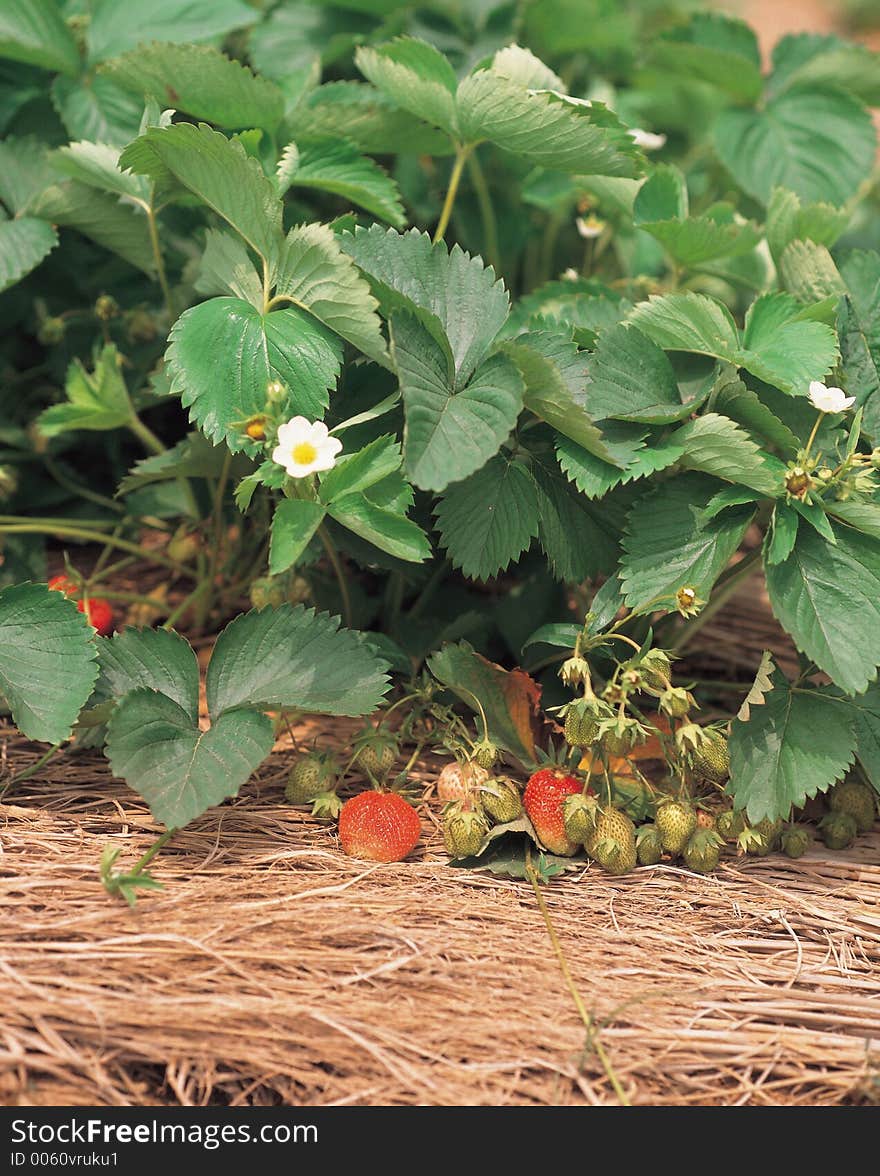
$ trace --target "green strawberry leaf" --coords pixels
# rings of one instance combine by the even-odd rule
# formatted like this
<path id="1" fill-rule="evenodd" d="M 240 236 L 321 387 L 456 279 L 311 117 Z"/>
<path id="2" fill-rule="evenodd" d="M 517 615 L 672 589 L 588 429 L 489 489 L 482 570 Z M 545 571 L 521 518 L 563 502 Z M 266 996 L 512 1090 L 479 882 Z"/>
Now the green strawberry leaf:
<path id="1" fill-rule="evenodd" d="M 326 225 L 308 224 L 293 228 L 285 239 L 275 276 L 275 299 L 289 301 L 302 308 L 377 362 L 387 363 L 387 353 L 376 308 L 377 304 L 367 285 L 348 256 L 342 251 L 334 234 Z"/>
<path id="2" fill-rule="evenodd" d="M 880 659 L 880 553 L 874 540 L 849 527 L 832 524 L 837 543 L 831 545 L 812 528 L 801 526 L 791 555 L 782 563 L 765 565 L 768 592 L 773 611 L 799 649 L 848 694 L 861 694 L 875 677 Z M 858 618 L 859 640 L 853 640 L 853 618 Z"/>
<path id="3" fill-rule="evenodd" d="M 144 105 L 140 99 L 119 87 L 108 78 L 98 75 L 73 78 L 59 74 L 52 83 L 50 94 L 52 103 L 71 140 L 80 140 L 109 145 L 120 150 L 139 134 Z"/>
<path id="4" fill-rule="evenodd" d="M 454 362 L 456 388 L 461 388 L 487 353 L 508 315 L 509 299 L 503 284 L 479 257 L 472 257 L 455 245 L 450 251 L 443 242 L 433 245 L 428 235 L 415 229 L 403 234 L 375 224 L 368 229 L 359 228 L 352 234 L 343 234 L 339 243 L 369 279 L 384 314 L 388 317 L 395 309 L 422 310 L 434 317 L 448 340 Z"/>
<path id="5" fill-rule="evenodd" d="M 794 192 L 777 186 L 772 190 L 766 213 L 765 233 L 772 255 L 777 264 L 787 246 L 794 241 L 808 241 L 831 248 L 846 228 L 850 220 L 848 212 L 826 203 L 804 204 Z"/>
<path id="6" fill-rule="evenodd" d="M 540 519 L 536 485 L 526 465 L 498 454 L 468 479 L 449 488 L 438 505 L 436 514 L 442 544 L 454 565 L 470 578 L 486 580 L 495 576 L 520 556 L 538 533 Z"/>
<path id="7" fill-rule="evenodd" d="M 775 669 L 771 675 L 772 689 L 750 706 L 747 721 L 739 717 L 733 721 L 730 739 L 731 774 L 727 790 L 734 799 L 735 808 L 745 811 L 750 822 L 756 823 L 764 819 L 788 819 L 792 808 L 802 806 L 807 799 L 825 792 L 844 775 L 854 758 L 856 737 L 853 718 L 848 706 L 825 689 L 792 687 L 780 670 Z"/>
<path id="8" fill-rule="evenodd" d="M 522 405 L 523 387 L 518 371 L 510 359 L 500 354 L 489 357 L 459 392 L 455 389 L 452 353 L 447 346 L 445 350 L 414 315 L 400 309 L 392 314 L 390 325 L 392 356 L 402 390 L 405 412 L 404 454 L 407 477 L 421 489 L 441 490 L 478 470 L 498 449 L 514 428 Z"/>
<path id="9" fill-rule="evenodd" d="M 0 589 L 0 690 L 7 700 L 15 724 L 26 738 L 59 745 L 68 737 L 80 711 L 90 696 L 98 671 L 92 628 L 71 600 L 43 585 L 24 583 Z"/>
<path id="10" fill-rule="evenodd" d="M 288 186 L 328 192 L 350 201 L 399 229 L 406 219 L 397 185 L 375 161 L 362 154 L 354 144 L 340 138 L 324 136 L 304 142 L 295 167 L 288 179 Z"/>
<path id="11" fill-rule="evenodd" d="M 544 331 L 533 331 L 522 334 L 503 346 L 503 352 L 514 361 L 524 382 L 523 405 L 537 416 L 598 458 L 613 464 L 617 463 L 616 455 L 606 442 L 588 410 L 588 357 L 565 337 Z"/>
<path id="12" fill-rule="evenodd" d="M 200 730 L 190 714 L 170 697 L 145 687 L 130 691 L 117 706 L 108 724 L 107 754 L 113 774 L 122 778 L 147 802 L 154 817 L 170 828 L 181 828 L 213 806 L 235 795 L 270 753 L 274 743 L 274 726 L 267 716 L 252 710 L 232 710 L 221 714 L 207 731 Z"/>
<path id="13" fill-rule="evenodd" d="M 240 142 L 231 140 L 204 124 L 177 123 L 166 127 L 150 127 L 124 150 L 120 158 L 120 166 L 168 187 L 176 184 L 192 193 L 221 217 L 269 264 L 275 260 L 281 244 L 282 215 L 281 202 L 274 184 L 263 172 L 257 160 L 248 156 Z"/>
<path id="14" fill-rule="evenodd" d="M 859 761 L 874 789 L 880 794 L 880 687 L 873 683 L 864 694 L 845 699 L 853 719 L 856 737 L 856 752 Z"/>
<path id="15" fill-rule="evenodd" d="M 0 15 L 0 56 L 49 70 L 75 75 L 80 69 L 80 56 L 75 40 L 63 17 L 55 0 L 4 0 Z"/>
<path id="16" fill-rule="evenodd" d="M 699 404 L 692 401 L 683 405 L 672 366 L 661 346 L 640 330 L 620 324 L 602 331 L 590 363 L 590 382 L 586 398 L 591 412 L 598 419 L 610 418 L 653 424 L 663 424 L 680 420 L 690 415 Z"/>
<path id="17" fill-rule="evenodd" d="M 431 547 L 427 537 L 418 525 L 407 518 L 401 510 L 394 507 L 389 508 L 375 502 L 368 493 L 355 492 L 339 496 L 328 506 L 327 512 L 338 523 L 388 554 L 409 562 L 421 562 L 430 557 Z"/>
<path id="18" fill-rule="evenodd" d="M 39 265 L 58 243 L 58 237 L 54 228 L 45 221 L 31 217 L 24 217 L 13 220 L 0 220 L 0 293 L 19 281 Z"/>
<path id="19" fill-rule="evenodd" d="M 265 78 L 256 76 L 244 65 L 227 57 L 210 45 L 155 43 L 139 45 L 136 49 L 102 64 L 100 73 L 125 90 L 219 126 L 235 129 L 259 127 L 273 132 L 284 115 L 284 95 L 277 86 Z"/>
<path id="20" fill-rule="evenodd" d="M 636 502 L 623 539 L 623 552 L 619 573 L 627 607 L 643 610 L 652 601 L 663 600 L 656 608 L 674 608 L 672 598 L 679 588 L 689 585 L 702 599 L 707 599 L 714 583 L 738 548 L 754 513 L 750 506 L 729 509 L 710 521 L 699 524 L 699 513 L 718 487 L 718 483 L 704 474 L 688 473 L 664 483 Z"/>
<path id="21" fill-rule="evenodd" d="M 298 561 L 324 519 L 325 509 L 321 504 L 303 499 L 284 499 L 276 506 L 271 525 L 270 538 L 269 573 L 275 575 L 285 571 Z"/>
<path id="22" fill-rule="evenodd" d="M 133 418 L 133 409 L 121 370 L 119 353 L 113 344 L 106 344 L 99 355 L 94 373 L 88 373 L 79 360 L 74 360 L 68 372 L 65 387 L 68 402 L 50 406 L 37 417 L 37 426 L 42 435 L 51 438 L 73 430 L 86 430 L 103 431 L 115 429 L 129 424 Z"/>
<path id="23" fill-rule="evenodd" d="M 30 212 L 56 225 L 74 229 L 104 248 L 116 253 L 127 262 L 151 276 L 155 273 L 155 262 L 147 220 L 140 210 L 120 202 L 114 194 L 97 191 L 91 186 L 72 180 L 61 184 L 51 185 L 31 202 Z"/>
<path id="24" fill-rule="evenodd" d="M 435 48 L 424 41 L 411 37 L 399 37 L 392 41 L 374 47 L 360 46 L 355 55 L 355 63 L 366 78 L 404 110 L 450 133 L 454 132 L 456 124 L 456 99 L 457 77 L 448 60 Z"/>
<path id="25" fill-rule="evenodd" d="M 190 408 L 190 418 L 214 443 L 225 440 L 234 453 L 254 448 L 240 429 L 240 422 L 266 409 L 268 383 L 279 379 L 288 389 L 287 399 L 278 409 L 288 416 L 301 414 L 313 419 L 322 417 L 329 401 L 328 392 L 335 384 L 341 361 L 341 348 L 335 335 L 309 314 L 294 306 L 262 313 L 251 304 L 236 298 L 214 298 L 183 313 L 172 328 L 166 360 L 174 391 L 181 395 L 183 406 Z"/>
<path id="26" fill-rule="evenodd" d="M 151 41 L 184 42 L 212 41 L 234 30 L 253 24 L 257 18 L 256 11 L 241 0 L 188 0 L 184 5 L 178 0 L 150 0 L 149 4 L 121 4 L 116 0 L 92 0 L 90 7 L 91 17 L 88 26 L 87 38 L 90 61 L 95 62 L 119 55 Z"/>
<path id="27" fill-rule="evenodd" d="M 859 101 L 839 89 L 814 84 L 794 86 L 771 98 L 761 110 L 727 109 L 716 121 L 714 140 L 717 153 L 740 187 L 763 205 L 767 203 L 775 186 L 787 188 L 803 200 L 843 205 L 870 174 L 876 150 L 876 133 L 869 113 Z"/>
<path id="28" fill-rule="evenodd" d="M 721 14 L 695 13 L 687 24 L 674 28 L 654 40 L 648 52 L 648 62 L 654 67 L 680 79 L 692 79 L 715 86 L 737 100 L 750 103 L 758 99 L 762 89 L 761 59 L 756 34 L 744 21 Z"/>
<path id="29" fill-rule="evenodd" d="M 669 437 L 670 444 L 682 448 L 680 462 L 686 468 L 701 471 L 734 483 L 750 487 L 764 495 L 776 497 L 783 493 L 785 468 L 782 462 L 761 450 L 748 434 L 727 418 L 716 413 L 707 413 L 682 425 Z"/>
<path id="30" fill-rule="evenodd" d="M 384 662 L 368 649 L 359 634 L 339 627 L 339 619 L 299 607 L 284 606 L 245 613 L 231 622 L 218 637 L 208 670 L 206 686 L 208 706 L 212 717 L 240 707 L 250 706 L 262 709 L 298 709 L 317 713 L 356 716 L 371 713 L 380 703 L 388 687 Z"/>
<path id="31" fill-rule="evenodd" d="M 160 629 L 126 629 L 111 638 L 97 638 L 100 673 L 97 688 L 103 696 L 119 700 L 133 690 L 143 688 L 158 692 L 170 698 L 185 711 L 193 723 L 197 723 L 199 706 L 199 666 L 194 652 L 186 639 L 172 631 Z"/>

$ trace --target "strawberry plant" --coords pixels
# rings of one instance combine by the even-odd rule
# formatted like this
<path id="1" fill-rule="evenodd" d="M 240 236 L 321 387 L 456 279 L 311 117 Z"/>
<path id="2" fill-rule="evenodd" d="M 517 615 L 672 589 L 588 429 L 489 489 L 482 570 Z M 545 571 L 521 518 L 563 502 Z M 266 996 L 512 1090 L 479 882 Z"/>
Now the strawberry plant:
<path id="1" fill-rule="evenodd" d="M 366 716 L 382 702 L 391 670 L 405 681 L 424 666 L 482 720 L 464 760 L 498 772 L 497 755 L 548 772 L 548 729 L 528 726 L 539 688 L 477 659 L 472 649 L 517 664 L 526 649 L 571 651 L 561 714 L 570 747 L 625 759 L 659 731 L 669 767 L 724 789 L 752 823 L 779 821 L 853 771 L 880 791 L 880 498 L 880 239 L 871 105 L 880 103 L 878 55 L 835 37 L 783 37 L 764 70 L 754 33 L 743 21 L 674 4 L 560 0 L 449 7 L 363 0 L 347 8 L 281 3 L 10 0 L 0 14 L 0 367 L 5 410 L 0 428 L 0 689 L 22 734 L 56 747 L 75 729 L 173 830 L 235 793 L 271 750 L 275 724 L 289 711 Z M 689 722 L 695 696 L 671 680 L 666 650 L 679 655 L 749 574 L 761 568 L 771 608 L 802 656 L 793 679 L 766 658 L 729 731 Z M 660 850 L 616 817 L 601 797 L 599 850 L 614 870 Z M 369 730 L 355 749 L 370 779 L 381 785 L 399 756 L 395 737 Z M 207 673 L 208 722 L 198 716 L 198 663 L 182 632 L 219 633 Z M 466 788 L 450 840 L 470 847 L 479 831 Z M 716 833 L 697 828 L 689 859 L 700 869 L 716 859 Z M 635 700 L 646 685 L 666 726 L 646 724 Z M 549 817 L 557 850 L 569 850 L 561 799 Z M 293 791 L 304 796 L 329 770 L 318 758 Z M 108 859 L 104 878 L 127 896 L 144 874 L 114 875 Z M 518 807 L 504 779 L 489 788 L 500 813 Z M 68 564 L 50 592 L 47 554 Z M 621 641 L 639 654 L 616 662 Z"/>

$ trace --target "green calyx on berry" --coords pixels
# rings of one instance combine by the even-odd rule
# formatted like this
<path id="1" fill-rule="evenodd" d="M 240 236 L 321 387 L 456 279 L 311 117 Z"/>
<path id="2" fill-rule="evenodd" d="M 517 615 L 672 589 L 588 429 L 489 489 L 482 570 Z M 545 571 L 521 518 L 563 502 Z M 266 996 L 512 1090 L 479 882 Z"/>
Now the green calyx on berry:
<path id="1" fill-rule="evenodd" d="M 397 760 L 400 750 L 398 739 L 393 733 L 367 725 L 353 742 L 354 753 L 352 765 L 373 780 L 381 781 L 387 777 Z"/>
<path id="2" fill-rule="evenodd" d="M 586 845 L 588 851 L 605 871 L 614 875 L 621 875 L 633 869 L 637 862 L 637 851 L 635 827 L 631 819 L 619 809 L 608 806 L 600 810 L 594 831 Z"/>
<path id="3" fill-rule="evenodd" d="M 473 748 L 472 758 L 480 767 L 488 771 L 491 770 L 498 760 L 499 756 L 498 748 L 488 738 L 484 738 L 476 743 Z"/>
<path id="4" fill-rule="evenodd" d="M 480 786 L 479 797 L 484 812 L 496 823 L 503 824 L 516 820 L 521 814 L 523 810 L 522 800 L 519 790 L 513 782 L 505 778 L 491 778 Z"/>
<path id="5" fill-rule="evenodd" d="M 585 844 L 590 837 L 594 834 L 599 812 L 598 802 L 593 795 L 579 792 L 567 795 L 563 803 L 563 819 L 565 834 L 571 841 Z"/>
<path id="6" fill-rule="evenodd" d="M 663 850 L 659 831 L 654 823 L 649 823 L 641 826 L 637 831 L 636 838 L 637 855 L 639 864 L 649 866 L 660 862 Z"/>
<path id="7" fill-rule="evenodd" d="M 695 831 L 686 844 L 683 851 L 683 856 L 686 866 L 695 872 L 702 873 L 709 873 L 718 866 L 720 859 L 720 851 L 724 844 L 723 840 L 714 829 L 699 828 Z"/>
<path id="8" fill-rule="evenodd" d="M 339 768 L 336 759 L 331 753 L 315 750 L 300 756 L 294 763 L 290 771 L 285 789 L 285 798 L 289 803 L 297 805 L 312 803 L 321 794 L 335 791 L 338 781 Z"/>
<path id="9" fill-rule="evenodd" d="M 625 757 L 636 747 L 646 742 L 649 736 L 647 728 L 634 718 L 624 715 L 601 721 L 599 725 L 598 741 L 603 751 L 608 755 L 616 757 Z"/>
<path id="10" fill-rule="evenodd" d="M 584 749 L 593 745 L 599 737 L 599 725 L 602 720 L 613 716 L 608 705 L 594 697 L 577 698 L 564 707 L 564 733 L 566 742 L 572 747 Z"/>
<path id="11" fill-rule="evenodd" d="M 670 717 L 679 719 L 687 716 L 696 705 L 693 695 L 686 689 L 682 687 L 674 687 L 670 686 L 660 694 L 658 704 L 659 710 Z"/>
<path id="12" fill-rule="evenodd" d="M 590 687 L 591 679 L 590 669 L 588 661 L 577 652 L 575 655 L 565 660 L 559 671 L 559 675 L 564 684 L 571 688 Z"/>
<path id="13" fill-rule="evenodd" d="M 457 859 L 473 856 L 479 853 L 488 830 L 488 825 L 482 813 L 464 808 L 457 802 L 452 802 L 443 813 L 443 834 L 445 847 L 452 858 Z"/>

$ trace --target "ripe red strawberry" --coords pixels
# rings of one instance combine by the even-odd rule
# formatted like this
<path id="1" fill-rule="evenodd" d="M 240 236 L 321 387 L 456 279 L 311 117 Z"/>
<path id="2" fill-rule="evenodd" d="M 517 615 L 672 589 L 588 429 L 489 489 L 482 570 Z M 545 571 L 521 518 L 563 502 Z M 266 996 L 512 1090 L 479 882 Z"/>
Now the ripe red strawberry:
<path id="1" fill-rule="evenodd" d="M 108 636 L 114 631 L 114 617 L 112 607 L 105 598 L 90 596 L 87 602 L 77 599 L 77 609 L 84 614 L 89 622 L 101 636 Z M 79 591 L 78 586 L 63 574 L 50 578 L 48 585 L 49 589 L 59 591 L 69 598 L 76 598 Z"/>
<path id="2" fill-rule="evenodd" d="M 355 795 L 344 804 L 339 817 L 339 836 L 344 853 L 357 858 L 381 862 L 394 862 L 402 860 L 414 849 L 421 835 L 421 825 L 415 809 L 397 793 L 368 790 Z"/>
<path id="3" fill-rule="evenodd" d="M 573 855 L 580 846 L 566 835 L 563 808 L 566 797 L 582 791 L 582 784 L 573 777 L 558 769 L 544 768 L 535 772 L 528 781 L 523 798 L 524 808 L 541 842 L 552 853 L 567 856 Z"/>

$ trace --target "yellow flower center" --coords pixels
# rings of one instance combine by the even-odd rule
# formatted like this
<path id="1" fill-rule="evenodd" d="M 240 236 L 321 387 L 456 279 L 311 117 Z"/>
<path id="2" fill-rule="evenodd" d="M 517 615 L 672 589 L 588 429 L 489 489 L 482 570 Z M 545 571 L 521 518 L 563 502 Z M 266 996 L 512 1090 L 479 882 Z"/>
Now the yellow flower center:
<path id="1" fill-rule="evenodd" d="M 292 452 L 292 457 L 294 462 L 299 465 L 307 465 L 312 463 L 317 457 L 317 449 L 311 442 L 301 442 L 294 446 Z"/>

